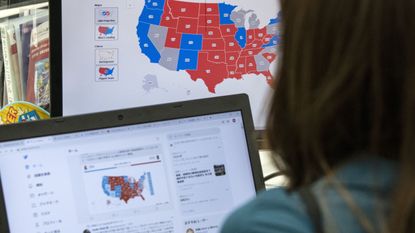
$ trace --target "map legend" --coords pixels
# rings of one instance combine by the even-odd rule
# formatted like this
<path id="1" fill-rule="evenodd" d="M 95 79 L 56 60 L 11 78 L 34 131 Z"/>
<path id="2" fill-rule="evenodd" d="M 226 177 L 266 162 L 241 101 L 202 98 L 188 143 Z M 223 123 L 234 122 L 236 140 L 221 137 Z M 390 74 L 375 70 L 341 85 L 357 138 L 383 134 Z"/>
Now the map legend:
<path id="1" fill-rule="evenodd" d="M 99 7 L 95 8 L 95 40 L 100 41 L 105 41 L 118 40 L 118 8 L 110 8 Z"/>

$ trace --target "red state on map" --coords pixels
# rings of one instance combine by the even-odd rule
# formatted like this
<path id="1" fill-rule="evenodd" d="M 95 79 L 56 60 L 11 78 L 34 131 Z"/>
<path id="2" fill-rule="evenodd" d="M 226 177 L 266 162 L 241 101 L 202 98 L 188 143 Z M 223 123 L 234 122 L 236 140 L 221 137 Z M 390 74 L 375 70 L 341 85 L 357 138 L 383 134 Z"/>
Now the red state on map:
<path id="1" fill-rule="evenodd" d="M 247 73 L 246 64 L 246 57 L 240 57 L 237 62 L 237 68 L 236 72 L 238 73 L 245 74 Z"/>
<path id="2" fill-rule="evenodd" d="M 239 58 L 239 52 L 226 52 L 226 63 L 229 65 L 236 65 L 236 63 Z"/>
<path id="3" fill-rule="evenodd" d="M 210 92 L 215 93 L 215 87 L 219 84 L 223 82 L 227 77 L 228 71 L 226 65 L 218 63 L 210 62 L 208 59 L 208 54 L 204 52 L 200 52 L 199 54 L 198 65 L 198 69 L 193 71 L 191 70 L 187 70 L 187 73 L 191 76 L 192 80 L 196 81 L 197 79 L 201 79 L 205 84 Z"/>
<path id="4" fill-rule="evenodd" d="M 215 39 L 222 38 L 222 35 L 219 27 L 200 27 L 199 25 L 198 30 L 198 34 L 199 34 L 203 35 L 203 38 L 206 39 Z"/>
<path id="5" fill-rule="evenodd" d="M 277 55 L 272 53 L 264 53 L 263 55 L 270 63 L 276 60 Z"/>
<path id="6" fill-rule="evenodd" d="M 248 57 L 246 57 L 245 64 L 247 74 L 248 73 L 252 73 L 257 71 L 257 68 L 255 58 L 252 56 Z"/>
<path id="7" fill-rule="evenodd" d="M 218 15 L 200 15 L 198 24 L 200 28 L 201 27 L 214 27 L 219 28 L 220 26 L 220 16 Z"/>
<path id="8" fill-rule="evenodd" d="M 262 47 L 265 43 L 264 44 L 261 40 L 257 40 L 257 39 L 255 40 L 251 43 L 246 45 L 245 49 L 247 50 L 252 49 L 258 49 L 262 50 L 263 49 Z"/>
<path id="9" fill-rule="evenodd" d="M 199 13 L 201 15 L 220 15 L 219 8 L 218 4 L 212 3 L 207 3 L 203 4 L 200 4 Z"/>
<path id="10" fill-rule="evenodd" d="M 199 16 L 199 9 L 201 4 L 199 3 L 185 2 L 181 1 L 177 1 L 167 0 L 166 3 L 170 9 L 171 13 L 174 17 L 187 17 L 198 18 Z"/>
<path id="11" fill-rule="evenodd" d="M 255 31 L 255 36 L 257 40 L 262 40 L 267 35 L 267 31 L 266 27 L 262 28 L 253 30 Z"/>
<path id="12" fill-rule="evenodd" d="M 240 51 L 242 50 L 235 38 L 234 36 L 227 36 L 229 37 L 224 37 L 225 45 L 225 51 L 229 52 L 234 51 Z"/>
<path id="13" fill-rule="evenodd" d="M 197 34 L 198 30 L 198 19 L 196 18 L 186 18 L 183 17 L 179 18 L 177 30 L 180 33 L 193 34 Z"/>
<path id="14" fill-rule="evenodd" d="M 225 49 L 225 43 L 223 39 L 204 39 L 202 42 L 202 49 L 205 51 L 224 51 Z"/>
<path id="15" fill-rule="evenodd" d="M 181 42 L 182 34 L 178 33 L 177 33 L 175 29 L 169 28 L 167 34 L 165 43 L 165 47 L 170 48 L 175 48 L 179 49 L 181 44 Z"/>
<path id="16" fill-rule="evenodd" d="M 225 63 L 226 61 L 226 56 L 225 51 L 209 51 L 208 54 L 208 61 L 218 63 L 222 63 L 227 64 Z"/>
<path id="17" fill-rule="evenodd" d="M 252 49 L 248 48 L 249 49 L 245 49 L 242 51 L 240 56 L 243 56 L 241 57 L 246 56 L 244 57 L 250 56 L 254 56 L 259 54 L 263 49 L 263 48 Z"/>
<path id="18" fill-rule="evenodd" d="M 178 23 L 178 18 L 173 16 L 170 11 L 170 8 L 168 2 L 170 1 L 167 1 L 164 6 L 164 8 L 163 13 L 161 17 L 160 26 L 177 29 Z"/>
<path id="19" fill-rule="evenodd" d="M 220 25 L 220 29 L 222 34 L 222 37 L 228 36 L 231 37 L 235 37 L 235 35 L 237 31 L 237 30 L 236 26 L 232 24 L 233 25 Z"/>
<path id="20" fill-rule="evenodd" d="M 249 44 L 253 43 L 253 42 L 256 38 L 255 29 L 251 29 L 247 30 L 247 44 Z"/>
<path id="21" fill-rule="evenodd" d="M 178 26 L 178 21 L 180 21 L 176 18 L 173 18 L 172 14 L 164 13 L 161 18 L 160 25 L 161 26 L 175 29 L 176 30 Z"/>
<path id="22" fill-rule="evenodd" d="M 236 65 L 232 66 L 227 66 L 228 72 L 228 78 L 235 79 L 242 79 L 242 74 L 236 72 L 237 67 L 236 66 Z"/>
<path id="23" fill-rule="evenodd" d="M 145 200 L 142 194 L 143 190 L 139 188 L 140 186 L 139 181 L 134 181 L 132 187 L 130 183 L 125 181 L 125 177 L 110 177 L 112 176 L 108 177 L 108 182 L 110 186 L 110 191 L 114 191 L 116 186 L 121 186 L 121 192 L 120 199 L 123 200 L 126 204 L 131 199 L 135 198 L 136 197 L 141 197 L 143 201 L 144 200 Z"/>

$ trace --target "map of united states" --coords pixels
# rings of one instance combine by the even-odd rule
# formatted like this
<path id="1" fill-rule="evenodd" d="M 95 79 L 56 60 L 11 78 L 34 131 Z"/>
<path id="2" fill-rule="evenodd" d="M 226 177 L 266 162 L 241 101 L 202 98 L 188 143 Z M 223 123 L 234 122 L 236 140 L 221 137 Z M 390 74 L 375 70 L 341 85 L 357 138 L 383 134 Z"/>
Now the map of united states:
<path id="1" fill-rule="evenodd" d="M 105 194 L 110 197 L 119 199 L 127 203 L 131 199 L 139 197 L 143 200 L 146 200 L 142 194 L 144 187 L 145 175 L 142 175 L 138 181 L 134 178 L 126 176 L 104 176 L 102 179 L 102 187 Z"/>
<path id="2" fill-rule="evenodd" d="M 236 6 L 225 3 L 200 3 L 171 0 L 145 0 L 145 5 L 139 17 L 137 32 L 141 52 L 148 57 L 151 63 L 156 63 L 171 71 L 186 71 L 194 81 L 202 79 L 210 93 L 216 93 L 216 87 L 226 79 L 242 79 L 243 75 L 252 74 L 265 76 L 268 84 L 272 85 L 274 79 L 270 70 L 270 66 L 277 58 L 277 47 L 281 42 L 279 31 L 280 17 L 270 19 L 269 24 L 261 28 L 259 18 L 253 11 L 240 9 Z"/>

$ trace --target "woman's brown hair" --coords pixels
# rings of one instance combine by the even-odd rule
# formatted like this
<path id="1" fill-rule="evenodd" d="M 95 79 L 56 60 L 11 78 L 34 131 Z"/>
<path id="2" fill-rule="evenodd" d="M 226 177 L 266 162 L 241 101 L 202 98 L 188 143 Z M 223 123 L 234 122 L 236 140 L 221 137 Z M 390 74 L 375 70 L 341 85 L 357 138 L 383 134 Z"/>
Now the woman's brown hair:
<path id="1" fill-rule="evenodd" d="M 415 1 L 409 0 L 284 0 L 282 4 L 283 33 L 282 55 L 275 92 L 268 121 L 268 136 L 271 146 L 282 160 L 281 166 L 288 174 L 290 190 L 297 190 L 314 182 L 357 154 L 373 154 L 399 162 L 399 179 L 395 188 L 390 219 L 390 232 L 397 233 L 415 232 L 415 70 Z"/>

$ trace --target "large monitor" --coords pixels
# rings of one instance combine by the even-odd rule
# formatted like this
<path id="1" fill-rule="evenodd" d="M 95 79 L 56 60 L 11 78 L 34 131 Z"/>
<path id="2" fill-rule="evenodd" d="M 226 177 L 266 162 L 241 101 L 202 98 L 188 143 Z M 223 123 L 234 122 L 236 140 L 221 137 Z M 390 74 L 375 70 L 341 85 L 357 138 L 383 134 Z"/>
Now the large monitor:
<path id="1" fill-rule="evenodd" d="M 99 0 L 59 0 L 50 2 L 51 15 L 52 107 L 52 115 L 70 115 L 141 106 L 241 93 L 249 94 L 252 105 L 255 125 L 258 130 L 264 128 L 268 95 L 272 93 L 278 56 L 278 46 L 280 42 L 279 25 L 279 7 L 276 0 L 211 0 L 207 1 L 195 0 L 121 0 L 117 1 Z"/>

